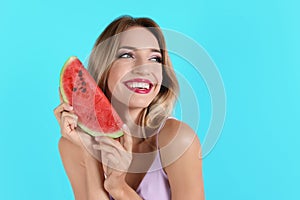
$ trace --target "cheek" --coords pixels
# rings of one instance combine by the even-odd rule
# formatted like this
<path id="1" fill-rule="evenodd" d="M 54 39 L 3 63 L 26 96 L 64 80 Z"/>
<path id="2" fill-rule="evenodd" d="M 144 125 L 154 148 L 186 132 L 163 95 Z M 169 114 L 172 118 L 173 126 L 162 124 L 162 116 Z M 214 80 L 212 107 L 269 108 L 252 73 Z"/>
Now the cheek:
<path id="1" fill-rule="evenodd" d="M 107 81 L 108 87 L 111 93 L 112 91 L 116 87 L 118 83 L 120 83 L 122 78 L 126 75 L 127 72 L 128 74 L 128 70 L 125 69 L 127 68 L 117 65 L 113 65 L 115 66 L 112 66 L 109 72 Z"/>
<path id="2" fill-rule="evenodd" d="M 152 72 L 152 73 L 155 77 L 157 81 L 158 84 L 160 85 L 162 82 L 163 76 L 162 72 L 162 68 L 160 67 L 156 67 Z"/>
<path id="3" fill-rule="evenodd" d="M 163 71 L 161 71 L 157 78 L 158 79 L 158 83 L 161 84 L 162 82 L 163 77 L 162 72 Z"/>
<path id="4" fill-rule="evenodd" d="M 111 76 L 112 73 L 110 72 L 108 76 L 107 82 L 107 86 L 109 91 L 109 93 L 111 93 L 116 84 L 115 85 L 116 81 L 115 79 L 117 78 L 115 76 Z"/>

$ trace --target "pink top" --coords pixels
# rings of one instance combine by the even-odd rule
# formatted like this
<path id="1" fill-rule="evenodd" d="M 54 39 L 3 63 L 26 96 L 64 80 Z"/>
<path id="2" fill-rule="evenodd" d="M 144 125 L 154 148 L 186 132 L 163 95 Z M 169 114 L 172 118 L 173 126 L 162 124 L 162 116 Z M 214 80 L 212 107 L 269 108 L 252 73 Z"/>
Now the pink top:
<path id="1" fill-rule="evenodd" d="M 170 186 L 169 183 L 168 178 L 162 166 L 158 144 L 158 135 L 161 129 L 164 125 L 166 120 L 164 120 L 162 124 L 160 126 L 158 130 L 156 135 L 157 153 L 156 157 L 148 171 L 145 175 L 141 182 L 136 191 L 137 193 L 142 199 L 147 200 L 170 200 L 171 198 Z M 111 199 L 112 200 L 114 199 L 110 197 Z"/>

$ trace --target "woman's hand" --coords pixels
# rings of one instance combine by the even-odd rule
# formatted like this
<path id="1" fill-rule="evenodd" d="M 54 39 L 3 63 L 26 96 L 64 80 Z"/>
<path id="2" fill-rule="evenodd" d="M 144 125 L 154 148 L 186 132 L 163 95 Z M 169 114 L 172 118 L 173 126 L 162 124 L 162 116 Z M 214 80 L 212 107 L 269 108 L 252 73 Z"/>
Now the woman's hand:
<path id="1" fill-rule="evenodd" d="M 77 121 L 78 117 L 75 115 L 72 107 L 66 103 L 61 102 L 61 104 L 54 109 L 54 113 L 57 120 L 59 124 L 62 137 L 59 143 L 59 147 L 62 160 L 67 174 L 73 189 L 75 199 L 90 199 L 88 200 L 97 199 L 107 200 L 110 198 L 104 188 L 104 174 L 101 163 L 99 163 L 100 159 L 100 152 L 92 148 L 92 144 L 97 144 L 93 137 L 87 134 L 77 125 Z"/>
<path id="2" fill-rule="evenodd" d="M 96 149 L 101 151 L 101 155 L 102 163 L 104 171 L 106 178 L 104 182 L 104 186 L 107 192 L 111 194 L 114 199 L 139 199 L 139 197 L 128 185 L 125 180 L 125 178 L 132 161 L 132 138 L 128 131 L 128 128 L 123 128 L 124 134 L 119 140 L 115 140 L 106 136 L 96 137 L 96 141 L 100 143 L 93 146 L 95 150 Z"/>
<path id="3" fill-rule="evenodd" d="M 98 153 L 92 147 L 92 145 L 96 143 L 95 142 L 93 138 L 89 135 L 84 132 L 81 128 L 77 126 L 78 119 L 78 115 L 74 114 L 73 107 L 68 104 L 64 102 L 62 102 L 62 97 L 61 100 L 61 104 L 54 109 L 54 114 L 60 126 L 61 135 L 76 145 L 80 147 L 85 147 L 89 152 L 93 154 L 93 156 L 100 160 Z"/>
<path id="4" fill-rule="evenodd" d="M 84 153 L 88 155 L 87 156 L 88 158 L 91 154 L 96 160 L 101 161 L 100 154 L 100 152 L 94 149 L 92 145 L 97 144 L 93 137 L 88 134 L 87 134 L 79 127 L 77 125 L 78 116 L 74 114 L 72 106 L 66 103 L 62 103 L 54 109 L 54 113 L 57 120 L 60 126 L 60 131 L 62 136 L 70 141 L 74 144 L 84 149 Z"/>
<path id="5" fill-rule="evenodd" d="M 60 126 L 61 136 L 69 140 L 73 143 L 79 146 L 81 145 L 81 143 L 79 135 L 76 130 L 78 117 L 74 114 L 73 109 L 73 107 L 68 104 L 63 102 L 59 106 L 54 109 L 54 114 Z"/>

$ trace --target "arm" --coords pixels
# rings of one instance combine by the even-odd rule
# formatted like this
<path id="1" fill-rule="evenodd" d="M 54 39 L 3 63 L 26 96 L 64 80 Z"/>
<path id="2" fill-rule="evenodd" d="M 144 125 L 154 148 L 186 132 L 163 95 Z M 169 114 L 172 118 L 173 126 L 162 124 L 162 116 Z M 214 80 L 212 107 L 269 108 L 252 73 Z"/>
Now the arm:
<path id="1" fill-rule="evenodd" d="M 99 143 L 98 145 L 94 145 L 94 148 L 101 151 L 101 155 L 103 166 L 104 173 L 106 174 L 106 178 L 104 182 L 104 187 L 115 200 L 141 200 L 141 198 L 127 183 L 125 179 L 129 167 L 132 161 L 132 139 L 130 134 L 123 129 L 124 133 L 122 137 L 117 140 L 111 138 L 105 137 L 97 137 L 96 139 Z"/>
<path id="2" fill-rule="evenodd" d="M 62 136 L 59 141 L 59 149 L 61 157 L 64 167 L 73 189 L 74 195 L 76 200 L 109 200 L 108 196 L 103 186 L 104 178 L 102 166 L 91 154 L 86 148 L 88 148 L 87 146 L 92 143 L 91 137 L 86 134 L 80 130 L 77 126 L 77 117 L 72 112 L 72 108 L 65 103 L 63 103 L 54 110 L 54 113 L 60 126 Z"/>
<path id="3" fill-rule="evenodd" d="M 142 198 L 124 181 L 119 181 L 118 183 L 114 182 L 114 183 L 105 184 L 105 189 L 110 192 L 110 193 L 113 197 L 116 200 L 142 200 Z"/>
<path id="4" fill-rule="evenodd" d="M 94 158 L 83 148 L 73 143 L 69 140 L 61 136 L 59 143 L 59 149 L 62 161 L 67 175 L 71 184 L 75 198 L 77 200 L 109 200 L 107 193 L 105 192 L 103 184 L 104 180 L 102 165 Z"/>
<path id="5" fill-rule="evenodd" d="M 198 138 L 192 129 L 187 125 L 180 122 L 176 120 L 173 120 L 167 124 L 164 132 L 167 134 L 162 134 L 161 137 L 160 145 L 163 145 L 162 152 L 161 150 L 162 161 L 165 167 L 164 168 L 168 176 L 169 182 L 170 183 L 172 200 L 179 200 L 183 199 L 196 200 L 204 200 L 204 191 L 202 171 L 202 163 L 200 143 Z"/>

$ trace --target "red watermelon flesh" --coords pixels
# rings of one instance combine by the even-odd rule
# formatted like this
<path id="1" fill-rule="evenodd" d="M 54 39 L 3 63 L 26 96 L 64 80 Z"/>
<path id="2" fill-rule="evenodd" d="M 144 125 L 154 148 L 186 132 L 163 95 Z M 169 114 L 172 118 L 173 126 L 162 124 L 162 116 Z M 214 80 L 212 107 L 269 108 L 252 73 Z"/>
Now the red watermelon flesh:
<path id="1" fill-rule="evenodd" d="M 61 71 L 60 78 L 60 91 L 62 95 L 63 101 L 73 106 L 74 113 L 78 116 L 78 126 L 84 130 L 84 131 L 93 136 L 108 136 L 114 138 L 119 137 L 123 135 L 121 128 L 123 124 L 122 120 L 118 115 L 105 95 L 99 87 L 93 78 L 85 68 L 78 58 L 72 55 L 66 62 L 63 67 Z"/>

